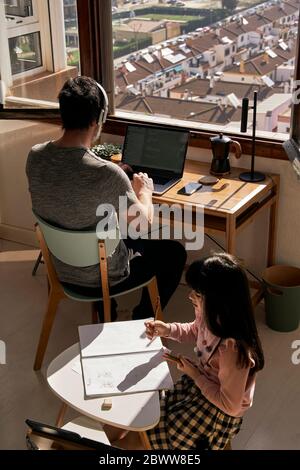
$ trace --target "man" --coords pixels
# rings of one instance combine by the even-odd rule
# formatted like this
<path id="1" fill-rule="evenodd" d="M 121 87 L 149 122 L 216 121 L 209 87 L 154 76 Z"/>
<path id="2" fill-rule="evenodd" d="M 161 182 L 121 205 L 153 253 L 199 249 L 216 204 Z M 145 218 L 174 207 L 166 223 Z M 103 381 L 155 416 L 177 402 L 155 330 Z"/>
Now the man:
<path id="1" fill-rule="evenodd" d="M 109 204 L 114 207 L 119 219 L 125 218 L 129 224 L 133 217 L 120 211 L 120 196 L 126 196 L 128 210 L 134 203 L 144 220 L 151 223 L 153 215 L 152 194 L 153 182 L 146 174 L 140 173 L 133 176 L 132 184 L 123 170 L 115 164 L 97 157 L 90 149 L 94 141 L 98 139 L 102 128 L 101 116 L 105 115 L 106 97 L 96 81 L 87 77 L 77 77 L 66 82 L 59 95 L 59 100 L 63 129 L 63 134 L 58 140 L 37 145 L 33 147 L 29 154 L 26 168 L 33 209 L 39 216 L 53 224 L 67 229 L 80 230 L 95 229 L 100 219 L 95 213 L 100 204 Z M 179 283 L 186 259 L 185 250 L 179 242 L 168 240 L 139 240 L 139 250 L 142 256 L 130 258 L 127 241 L 121 240 L 116 250 L 108 261 L 108 271 L 111 294 L 131 288 L 156 275 L 163 309 Z M 80 293 L 88 295 L 99 295 L 99 289 L 101 285 L 98 265 L 81 268 L 70 266 L 53 257 L 58 276 L 61 282 L 70 285 Z M 145 318 L 153 314 L 149 296 L 144 288 L 140 304 L 133 310 L 133 319 Z M 116 304 L 113 302 L 112 318 L 116 318 Z"/>

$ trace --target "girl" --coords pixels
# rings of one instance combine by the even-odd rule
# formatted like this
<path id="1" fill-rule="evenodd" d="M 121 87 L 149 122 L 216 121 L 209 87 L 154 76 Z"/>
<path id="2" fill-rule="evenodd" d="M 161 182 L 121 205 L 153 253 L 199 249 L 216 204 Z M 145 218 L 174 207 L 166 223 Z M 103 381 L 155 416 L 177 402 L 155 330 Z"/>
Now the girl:
<path id="1" fill-rule="evenodd" d="M 151 338 L 156 335 L 169 338 L 180 342 L 195 342 L 195 360 L 191 361 L 181 355 L 177 368 L 183 372 L 183 376 L 175 385 L 173 390 L 166 391 L 165 395 L 161 400 L 161 418 L 157 426 L 147 432 L 152 449 L 223 449 L 231 438 L 238 433 L 242 423 L 242 417 L 252 403 L 257 371 L 264 367 L 264 358 L 254 319 L 247 277 L 244 271 L 235 258 L 230 255 L 222 253 L 194 262 L 189 268 L 186 274 L 186 282 L 192 289 L 189 297 L 195 309 L 195 320 L 190 323 L 166 323 L 159 321 L 146 321 L 146 335 Z"/>

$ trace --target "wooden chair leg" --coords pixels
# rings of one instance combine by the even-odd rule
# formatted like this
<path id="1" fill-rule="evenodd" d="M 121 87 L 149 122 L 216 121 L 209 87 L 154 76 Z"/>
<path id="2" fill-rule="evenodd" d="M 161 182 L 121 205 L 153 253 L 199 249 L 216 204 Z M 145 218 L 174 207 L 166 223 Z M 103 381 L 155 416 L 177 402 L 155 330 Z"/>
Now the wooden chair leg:
<path id="1" fill-rule="evenodd" d="M 44 357 L 48 342 L 51 331 L 56 314 L 59 301 L 61 300 L 61 296 L 56 293 L 50 292 L 48 299 L 47 311 L 44 318 L 38 346 L 35 359 L 34 366 L 34 370 L 40 370 Z"/>
<path id="2" fill-rule="evenodd" d="M 98 311 L 97 306 L 97 302 L 92 302 L 91 306 L 92 314 L 92 323 L 95 324 L 99 323 Z"/>
<path id="3" fill-rule="evenodd" d="M 111 302 L 110 297 L 106 298 L 103 295 L 103 300 L 104 318 L 104 322 L 111 322 Z"/>
<path id="4" fill-rule="evenodd" d="M 155 314 L 157 306 L 158 308 L 157 314 L 155 319 L 163 321 L 163 316 L 161 306 L 159 299 L 159 294 L 156 277 L 155 279 L 154 277 L 149 284 L 147 286 L 148 291 L 150 298 L 154 314 Z"/>

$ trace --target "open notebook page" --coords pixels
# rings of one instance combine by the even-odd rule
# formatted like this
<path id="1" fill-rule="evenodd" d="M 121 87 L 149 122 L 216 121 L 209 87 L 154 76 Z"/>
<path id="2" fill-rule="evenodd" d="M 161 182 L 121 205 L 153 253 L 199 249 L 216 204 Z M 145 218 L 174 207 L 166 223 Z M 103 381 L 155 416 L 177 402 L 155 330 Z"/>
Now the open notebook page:
<path id="1" fill-rule="evenodd" d="M 163 348 L 159 351 L 150 351 L 146 353 L 139 353 L 98 357 L 82 358 L 85 391 L 87 397 L 107 396 L 166 389 L 173 389 L 173 383 L 167 363 L 163 359 Z"/>
<path id="2" fill-rule="evenodd" d="M 98 324 L 79 326 L 79 333 L 81 352 L 81 358 L 88 357 L 105 356 L 109 355 L 153 351 L 159 351 L 162 347 L 161 339 L 158 337 L 152 340 L 147 339 L 145 332 L 145 323 L 146 319 L 141 320 L 137 320 Z"/>

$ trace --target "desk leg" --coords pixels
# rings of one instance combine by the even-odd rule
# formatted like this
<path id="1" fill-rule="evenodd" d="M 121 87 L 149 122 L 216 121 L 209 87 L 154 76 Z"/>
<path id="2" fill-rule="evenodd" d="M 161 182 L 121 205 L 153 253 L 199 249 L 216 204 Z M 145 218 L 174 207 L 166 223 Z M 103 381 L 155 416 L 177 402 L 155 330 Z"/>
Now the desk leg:
<path id="1" fill-rule="evenodd" d="M 235 255 L 236 247 L 236 220 L 235 216 L 231 215 L 227 215 L 226 226 L 226 249 L 229 254 Z"/>
<path id="2" fill-rule="evenodd" d="M 274 190 L 275 192 L 275 198 L 273 203 L 270 208 L 269 225 L 268 247 L 267 266 L 270 266 L 274 264 L 276 255 L 277 230 L 278 211 L 279 189 L 279 179 L 274 176 L 273 175 L 274 180 L 276 178 L 276 185 Z"/>
<path id="3" fill-rule="evenodd" d="M 60 409 L 56 422 L 56 426 L 58 427 L 62 427 L 66 411 L 67 411 L 68 405 L 65 403 L 63 403 Z"/>

